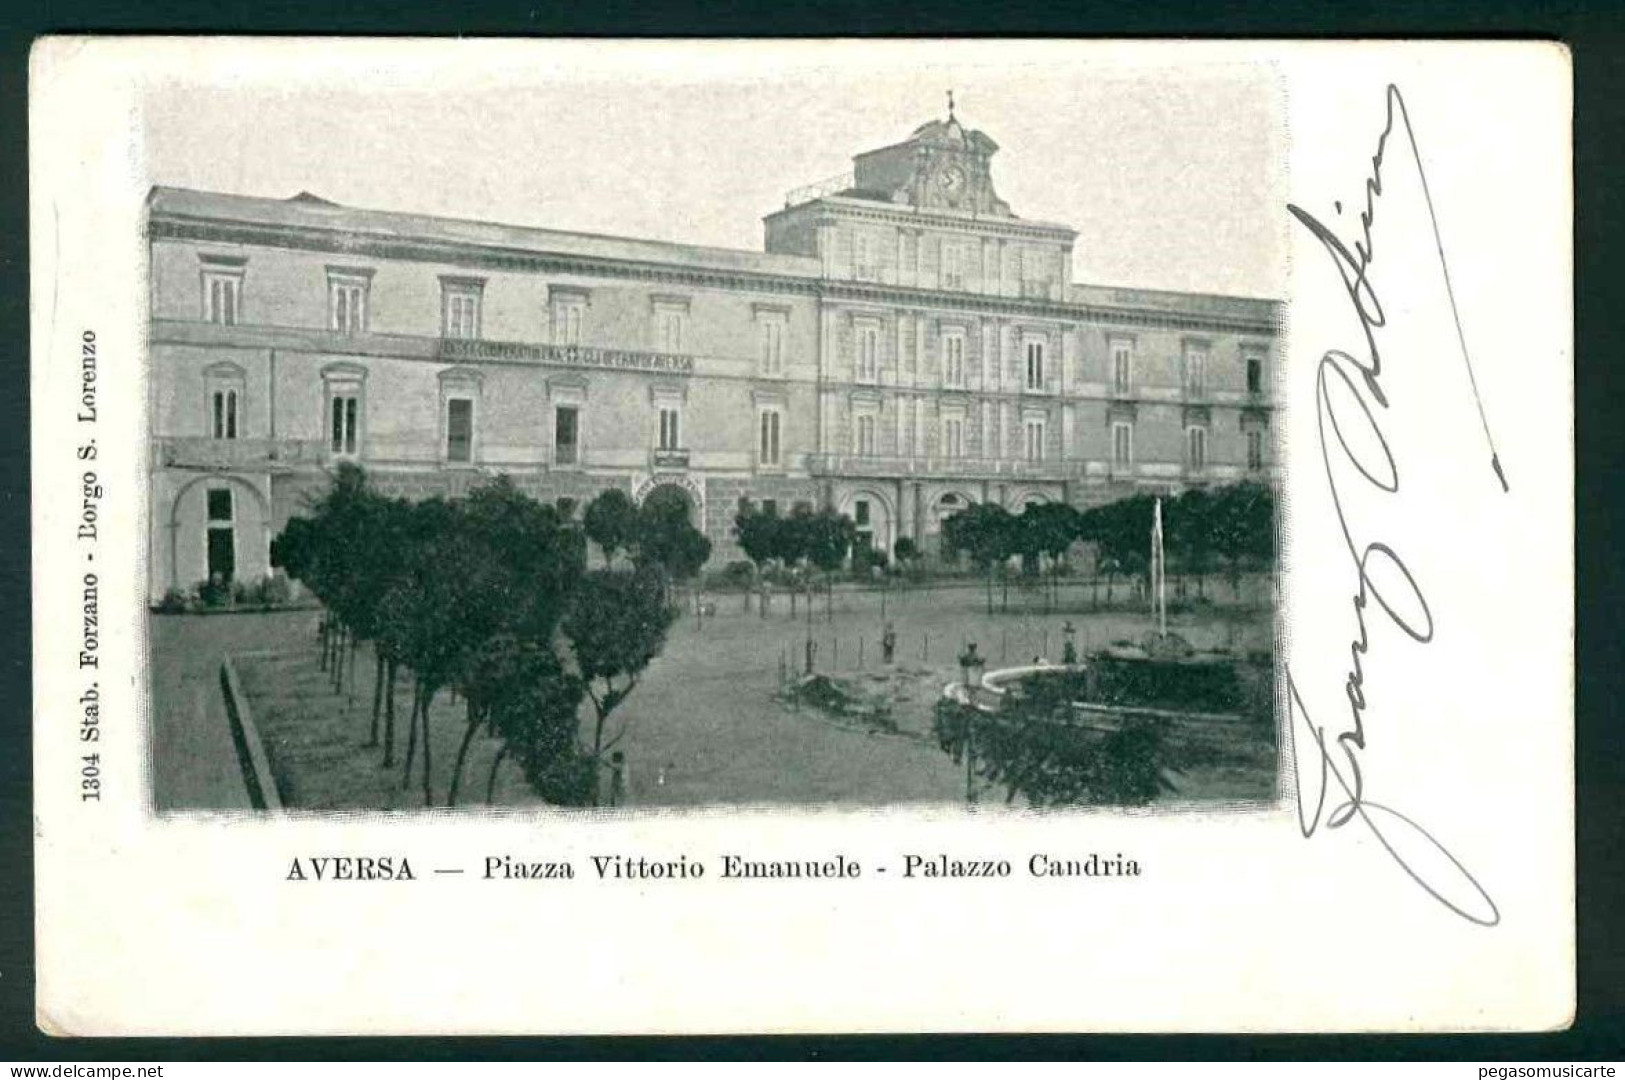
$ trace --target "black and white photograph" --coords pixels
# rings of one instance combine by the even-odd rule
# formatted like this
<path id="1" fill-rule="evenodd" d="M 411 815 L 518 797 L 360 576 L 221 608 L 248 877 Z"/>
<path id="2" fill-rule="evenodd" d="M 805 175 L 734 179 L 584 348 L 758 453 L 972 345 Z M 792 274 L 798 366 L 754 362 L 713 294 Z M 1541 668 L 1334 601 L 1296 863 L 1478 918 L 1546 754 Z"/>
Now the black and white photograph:
<path id="1" fill-rule="evenodd" d="M 1553 1030 L 1575 1015 L 1570 63 L 1552 43 L 1022 40 L 559 40 L 59 37 L 34 47 L 30 80 L 37 1026 L 54 1036 L 575 1035 Z"/>
<path id="2" fill-rule="evenodd" d="M 995 72 L 926 67 L 879 78 L 784 79 L 734 94 L 726 83 L 568 85 L 430 96 L 348 87 L 288 94 L 222 88 L 155 90 L 142 111 L 148 176 L 152 775 L 157 809 L 399 810 L 432 807 L 656 808 L 756 804 L 1222 807 L 1277 799 L 1275 389 L 1283 323 L 1281 88 L 1268 67 L 1080 73 L 1036 89 Z"/>

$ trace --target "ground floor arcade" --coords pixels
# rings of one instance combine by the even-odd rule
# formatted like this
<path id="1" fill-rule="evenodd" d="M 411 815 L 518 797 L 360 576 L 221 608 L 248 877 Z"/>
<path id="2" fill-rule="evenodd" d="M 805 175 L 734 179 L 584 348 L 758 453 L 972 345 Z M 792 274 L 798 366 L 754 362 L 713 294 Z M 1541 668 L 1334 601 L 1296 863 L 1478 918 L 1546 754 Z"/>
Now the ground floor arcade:
<path id="1" fill-rule="evenodd" d="M 1016 513 L 1034 503 L 1063 502 L 1084 508 L 1133 494 L 1129 485 L 964 477 L 814 477 L 776 474 L 681 472 L 599 472 L 554 470 L 512 476 L 520 489 L 575 516 L 602 490 L 620 487 L 639 505 L 655 495 L 687 505 L 691 520 L 714 544 L 710 565 L 716 569 L 742 557 L 732 530 L 741 499 L 789 514 L 797 504 L 831 508 L 852 518 L 863 544 L 890 554 L 898 538 L 909 537 L 928 558 L 939 556 L 943 521 L 973 504 L 994 503 Z M 149 594 L 155 602 L 172 588 L 185 591 L 207 581 L 256 582 L 270 574 L 270 543 L 291 518 L 305 513 L 326 488 L 328 473 L 320 467 L 244 469 L 164 467 L 154 473 L 150 514 Z M 371 470 L 371 481 L 385 494 L 409 498 L 460 497 L 491 477 L 478 469 Z"/>

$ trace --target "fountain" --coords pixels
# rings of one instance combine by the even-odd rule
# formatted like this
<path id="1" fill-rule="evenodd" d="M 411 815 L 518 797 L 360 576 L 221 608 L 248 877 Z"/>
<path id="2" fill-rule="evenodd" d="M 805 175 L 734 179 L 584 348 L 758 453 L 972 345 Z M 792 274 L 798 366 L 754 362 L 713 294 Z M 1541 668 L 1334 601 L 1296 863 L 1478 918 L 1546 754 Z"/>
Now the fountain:
<path id="1" fill-rule="evenodd" d="M 1169 738 L 1179 759 L 1204 746 L 1222 745 L 1272 715 L 1272 669 L 1221 648 L 1197 650 L 1185 636 L 1169 629 L 1161 498 L 1153 503 L 1149 563 L 1152 624 L 1138 643 L 1122 639 L 1085 652 L 1081 661 L 1072 640 L 1076 628 L 1067 622 L 1065 664 L 1038 663 L 992 671 L 944 687 L 944 697 L 983 716 L 983 724 L 1062 724 L 1081 738 L 1103 738 L 1131 726 L 1152 726 Z"/>

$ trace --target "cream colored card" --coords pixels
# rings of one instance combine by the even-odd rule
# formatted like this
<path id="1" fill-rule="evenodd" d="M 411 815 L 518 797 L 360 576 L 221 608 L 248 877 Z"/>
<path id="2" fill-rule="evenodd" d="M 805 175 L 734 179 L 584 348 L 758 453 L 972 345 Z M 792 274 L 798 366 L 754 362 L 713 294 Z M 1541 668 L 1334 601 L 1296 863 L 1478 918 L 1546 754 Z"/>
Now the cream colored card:
<path id="1" fill-rule="evenodd" d="M 1563 48 L 1535 42 L 582 42 L 54 38 L 35 46 L 31 76 L 38 1024 L 53 1034 L 1544 1030 L 1568 1024 L 1574 1009 L 1570 64 Z M 592 681 L 563 747 L 537 748 L 559 682 L 526 699 L 519 735 L 467 706 L 477 648 L 443 662 L 422 739 L 404 672 L 384 731 L 372 704 L 390 640 L 428 667 L 468 633 L 512 635 L 522 595 L 569 598 L 543 649 L 578 675 L 591 619 L 632 610 L 633 559 L 666 567 L 678 615 L 637 677 Z M 401 548 L 360 518 L 304 549 L 297 524 L 351 463 L 430 546 Z M 795 521 L 799 509 L 845 528 L 831 562 L 751 555 L 749 513 Z M 1046 514 L 1073 523 L 1056 551 L 949 556 L 979 514 L 1031 538 Z M 547 527 L 512 543 L 472 509 L 501 474 Z M 609 488 L 636 511 L 638 540 L 606 560 L 587 506 Z M 400 639 L 349 613 L 401 549 L 415 570 L 390 586 Z M 1241 491 L 1278 506 L 1281 531 L 1226 532 Z M 665 536 L 705 537 L 709 559 L 690 574 Z M 537 587 L 555 555 L 578 576 Z M 439 496 L 460 526 L 429 526 Z"/>

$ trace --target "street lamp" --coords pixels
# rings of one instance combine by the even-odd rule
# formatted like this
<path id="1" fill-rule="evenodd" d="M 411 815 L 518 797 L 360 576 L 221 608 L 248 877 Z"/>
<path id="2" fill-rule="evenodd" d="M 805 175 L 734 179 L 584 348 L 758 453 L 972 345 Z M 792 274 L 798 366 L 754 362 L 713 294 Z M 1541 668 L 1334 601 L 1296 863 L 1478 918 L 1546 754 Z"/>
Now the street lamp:
<path id="1" fill-rule="evenodd" d="M 976 718 L 976 707 L 974 703 L 974 687 L 980 683 L 980 673 L 985 667 L 985 660 L 978 654 L 976 642 L 968 642 L 964 651 L 958 657 L 965 694 L 965 737 L 963 750 L 966 768 L 966 803 L 973 806 L 976 802 L 976 794 L 974 786 L 974 725 Z"/>
<path id="2" fill-rule="evenodd" d="M 813 675 L 816 648 L 813 638 L 813 600 L 810 588 L 806 591 L 806 616 L 805 667 L 807 676 Z M 792 589 L 798 588 L 801 583 L 802 570 L 797 567 L 796 576 L 791 585 Z"/>

